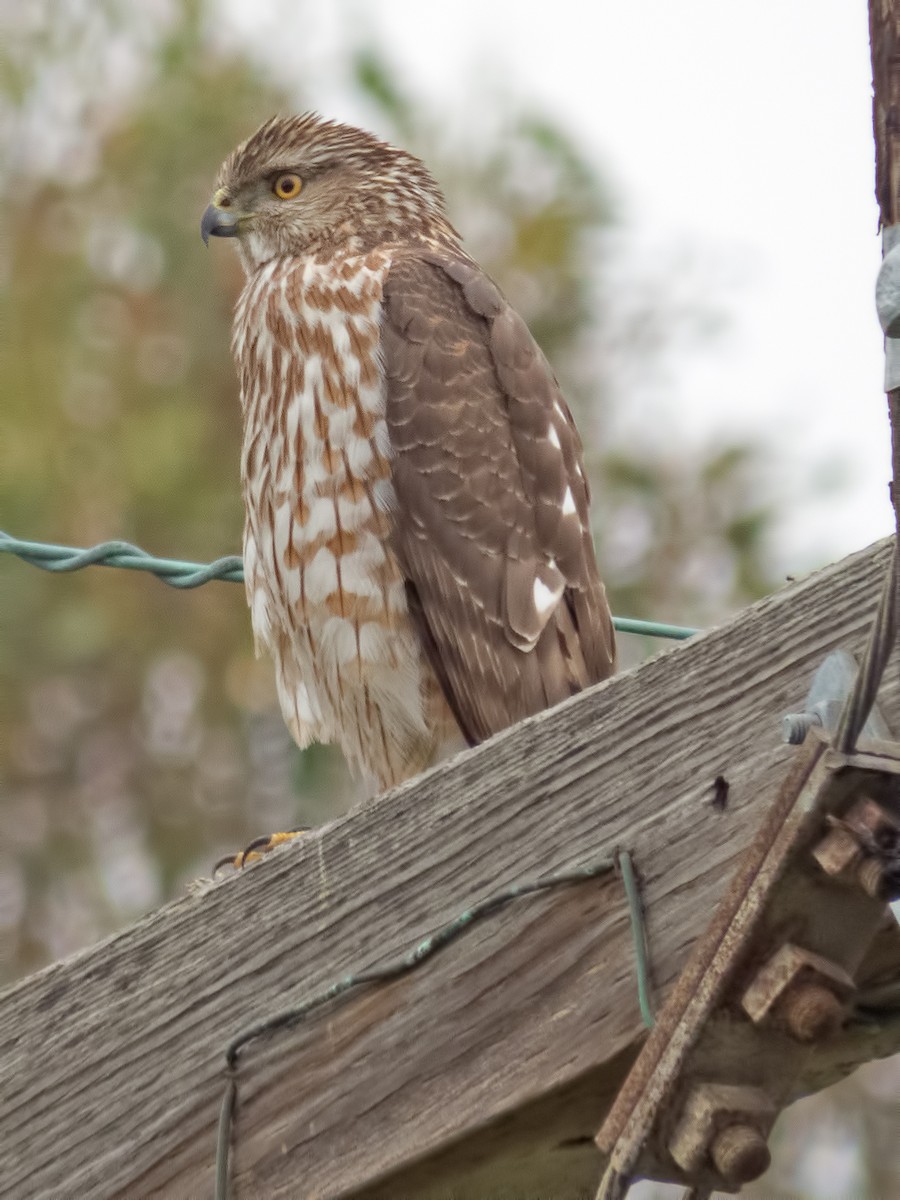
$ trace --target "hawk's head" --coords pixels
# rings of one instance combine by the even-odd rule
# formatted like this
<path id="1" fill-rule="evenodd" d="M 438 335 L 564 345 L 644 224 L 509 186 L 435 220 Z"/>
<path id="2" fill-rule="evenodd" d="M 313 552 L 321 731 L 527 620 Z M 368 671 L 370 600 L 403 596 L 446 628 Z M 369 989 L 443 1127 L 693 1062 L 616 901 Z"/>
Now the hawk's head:
<path id="1" fill-rule="evenodd" d="M 237 237 L 244 265 L 249 270 L 272 258 L 343 249 L 360 253 L 379 243 L 420 239 L 445 241 L 457 236 L 446 219 L 443 196 L 422 161 L 363 130 L 329 121 L 312 113 L 301 116 L 272 119 L 232 152 L 219 171 L 213 200 L 202 217 L 201 232 L 205 242 L 210 236 Z"/>

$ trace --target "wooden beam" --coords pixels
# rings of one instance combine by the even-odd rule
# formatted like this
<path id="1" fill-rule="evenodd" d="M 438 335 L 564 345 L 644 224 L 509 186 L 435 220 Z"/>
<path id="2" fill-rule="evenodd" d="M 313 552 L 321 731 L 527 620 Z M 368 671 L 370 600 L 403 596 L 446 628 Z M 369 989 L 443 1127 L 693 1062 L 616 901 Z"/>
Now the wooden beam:
<path id="1" fill-rule="evenodd" d="M 4 1196 L 210 1196 L 216 1123 L 225 1081 L 223 1048 L 243 1026 L 353 971 L 391 959 L 475 902 L 510 884 L 592 861 L 628 846 L 642 878 L 654 981 L 660 997 L 673 985 L 796 751 L 780 742 L 780 717 L 801 706 L 814 668 L 838 644 L 859 653 L 877 602 L 890 548 L 883 542 L 740 613 L 732 622 L 669 651 L 355 811 L 241 874 L 169 906 L 106 942 L 25 980 L 0 997 L 0 1193 Z M 611 878 L 516 902 L 483 922 L 407 977 L 353 993 L 303 1025 L 248 1048 L 241 1061 L 233 1163 L 235 1196 L 308 1197 L 576 1197 L 592 1193 L 601 1165 L 592 1139 L 644 1036 L 638 1011 L 628 919 L 619 881 Z M 842 1048 L 843 1066 L 900 1048 L 900 1029 Z M 889 669 L 881 702 L 889 722 L 900 731 L 900 679 Z"/>

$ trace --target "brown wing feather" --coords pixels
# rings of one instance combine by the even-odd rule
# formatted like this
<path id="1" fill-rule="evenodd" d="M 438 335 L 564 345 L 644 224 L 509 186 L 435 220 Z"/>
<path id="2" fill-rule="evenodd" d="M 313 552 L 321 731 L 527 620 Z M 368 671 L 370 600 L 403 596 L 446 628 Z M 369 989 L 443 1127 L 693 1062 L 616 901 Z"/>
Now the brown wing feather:
<path id="1" fill-rule="evenodd" d="M 408 583 L 410 610 L 451 707 L 470 741 L 477 741 L 610 675 L 614 668 L 614 633 L 588 527 L 589 496 L 578 435 L 550 368 L 525 325 L 482 271 L 466 258 L 421 251 L 403 253 L 394 260 L 385 282 L 382 345 L 397 508 L 392 541 Z"/>

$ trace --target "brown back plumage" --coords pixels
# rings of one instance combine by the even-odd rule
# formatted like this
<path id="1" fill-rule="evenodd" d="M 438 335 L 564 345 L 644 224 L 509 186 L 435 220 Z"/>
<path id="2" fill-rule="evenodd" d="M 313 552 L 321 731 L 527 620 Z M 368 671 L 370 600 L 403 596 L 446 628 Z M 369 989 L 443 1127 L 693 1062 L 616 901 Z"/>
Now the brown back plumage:
<path id="1" fill-rule="evenodd" d="M 614 641 L 610 615 L 596 565 L 588 524 L 589 496 L 577 431 L 550 369 L 524 323 L 482 271 L 464 256 L 411 250 L 395 256 L 385 284 L 382 347 L 387 386 L 386 415 L 394 454 L 393 475 L 398 504 L 392 541 L 408 583 L 411 606 L 431 662 L 466 737 L 473 743 L 608 676 L 614 670 Z"/>

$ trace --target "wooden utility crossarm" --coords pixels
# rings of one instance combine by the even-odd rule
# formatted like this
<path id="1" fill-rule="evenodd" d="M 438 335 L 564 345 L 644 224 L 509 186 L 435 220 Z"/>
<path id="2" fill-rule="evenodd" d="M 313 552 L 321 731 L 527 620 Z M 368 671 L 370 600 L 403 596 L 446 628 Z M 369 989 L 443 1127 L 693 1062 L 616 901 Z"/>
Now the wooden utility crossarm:
<path id="1" fill-rule="evenodd" d="M 241 874 L 174 904 L 100 945 L 27 979 L 0 997 L 0 1196 L 210 1196 L 213 1186 L 215 1129 L 225 1081 L 224 1047 L 238 1030 L 342 977 L 395 957 L 468 907 L 506 886 L 630 850 L 641 877 L 654 985 L 663 999 L 675 982 L 798 751 L 781 742 L 781 715 L 801 706 L 815 668 L 835 646 L 861 651 L 878 598 L 890 548 L 883 542 L 746 610 L 728 624 L 669 651 L 355 811 Z M 232 1172 L 235 1196 L 343 1197 L 572 1198 L 593 1194 L 603 1165 L 593 1138 L 646 1035 L 639 1016 L 628 915 L 619 879 L 611 877 L 513 903 L 477 925 L 413 973 L 387 984 L 360 988 L 298 1026 L 247 1047 L 240 1061 Z M 896 1021 L 881 1030 L 839 1036 L 798 1089 L 819 1087 L 860 1061 L 900 1049 Z M 900 687 L 893 662 L 879 700 L 889 724 L 900 730 Z"/>

